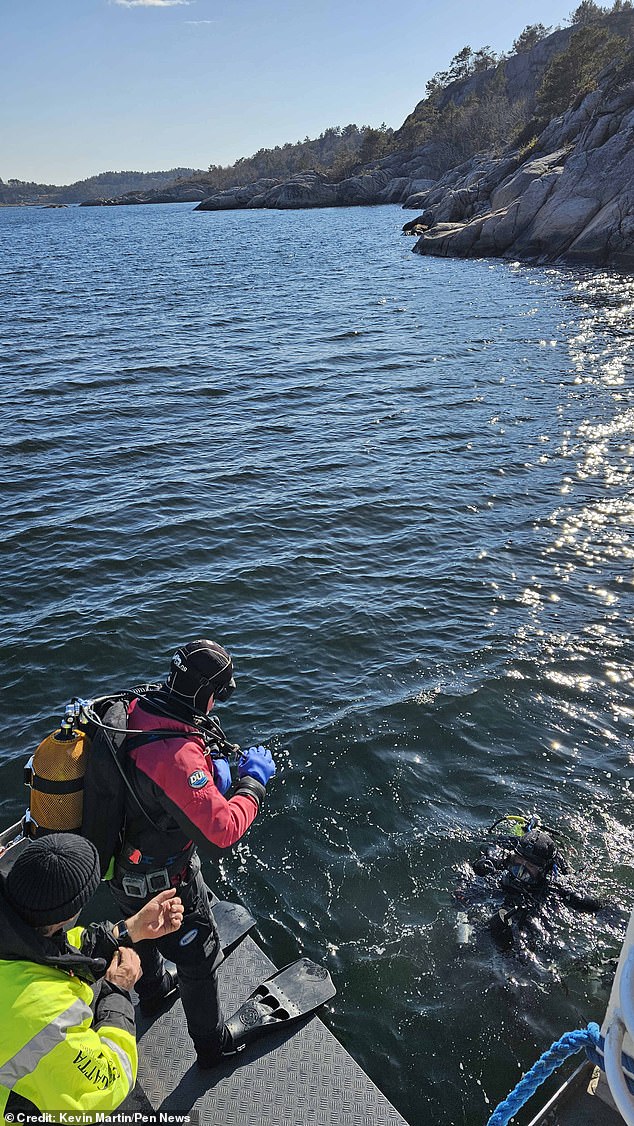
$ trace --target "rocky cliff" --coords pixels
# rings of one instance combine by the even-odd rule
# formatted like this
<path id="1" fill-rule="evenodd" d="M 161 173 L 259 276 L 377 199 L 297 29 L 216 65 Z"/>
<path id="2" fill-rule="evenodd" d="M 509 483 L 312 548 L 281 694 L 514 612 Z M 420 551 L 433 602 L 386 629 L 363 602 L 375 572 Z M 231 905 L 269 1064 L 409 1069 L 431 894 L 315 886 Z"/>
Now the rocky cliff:
<path id="1" fill-rule="evenodd" d="M 430 175 L 412 178 L 406 174 L 396 176 L 386 167 L 363 170 L 359 175 L 334 183 L 323 173 L 312 171 L 302 172 L 283 182 L 273 179 L 264 179 L 245 186 L 231 188 L 213 195 L 198 204 L 197 210 L 219 210 L 249 208 L 293 209 L 367 205 L 381 203 L 401 203 L 414 192 L 419 193 L 433 186 L 437 178 Z"/>
<path id="2" fill-rule="evenodd" d="M 408 201 L 410 206 L 426 208 L 420 224 L 407 224 L 420 236 L 414 248 L 416 253 L 449 256 L 503 256 L 549 262 L 558 260 L 634 269 L 634 81 L 620 88 L 608 70 L 597 88 L 548 126 L 530 146 L 530 152 L 510 151 L 498 158 L 480 155 L 444 176 L 437 184 Z"/>
<path id="3" fill-rule="evenodd" d="M 237 185 L 224 191 L 211 194 L 199 204 L 197 210 L 215 210 L 245 208 L 293 208 L 367 205 L 372 204 L 399 203 L 405 206 L 416 206 L 416 196 L 429 188 L 456 164 L 454 149 L 443 136 L 415 146 L 405 143 L 429 102 L 425 99 L 417 105 L 394 136 L 396 151 L 370 164 L 351 177 L 335 182 L 327 175 L 311 171 L 299 173 L 289 180 L 269 179 L 246 185 Z M 572 31 L 568 28 L 552 33 L 528 51 L 514 55 L 483 72 L 448 84 L 436 104 L 440 113 L 450 104 L 459 108 L 474 98 L 485 102 L 493 95 L 502 92 L 509 105 L 520 105 L 524 120 L 531 115 L 537 88 L 550 61 L 569 41 Z"/>

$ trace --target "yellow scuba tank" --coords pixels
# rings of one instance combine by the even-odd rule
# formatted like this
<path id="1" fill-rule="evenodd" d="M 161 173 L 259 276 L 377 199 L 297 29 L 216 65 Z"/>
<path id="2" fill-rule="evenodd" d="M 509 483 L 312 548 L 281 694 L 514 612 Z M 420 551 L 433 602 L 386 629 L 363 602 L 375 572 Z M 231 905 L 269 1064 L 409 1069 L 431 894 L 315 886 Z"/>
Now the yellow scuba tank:
<path id="1" fill-rule="evenodd" d="M 42 741 L 25 767 L 25 783 L 30 791 L 29 809 L 26 816 L 26 828 L 29 835 L 35 837 L 51 832 L 81 832 L 83 807 L 83 792 L 86 755 L 90 745 L 89 736 L 79 725 L 79 709 L 70 704 L 58 729 Z"/>

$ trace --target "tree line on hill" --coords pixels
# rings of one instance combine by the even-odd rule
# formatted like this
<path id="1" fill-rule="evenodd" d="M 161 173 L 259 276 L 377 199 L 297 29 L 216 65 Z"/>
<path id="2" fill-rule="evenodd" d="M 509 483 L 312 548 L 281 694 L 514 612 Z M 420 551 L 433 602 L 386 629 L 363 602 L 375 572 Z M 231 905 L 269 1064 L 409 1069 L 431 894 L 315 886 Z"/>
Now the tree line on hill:
<path id="1" fill-rule="evenodd" d="M 107 171 L 63 187 L 55 185 L 21 181 L 16 179 L 0 180 L 0 204 L 29 204 L 36 203 L 43 206 L 57 204 L 81 203 L 90 200 L 95 200 L 108 196 L 119 196 L 135 190 L 146 191 L 161 188 L 177 179 L 194 174 L 196 170 L 178 167 L 168 171 L 150 172 L 122 171 Z"/>
<path id="2" fill-rule="evenodd" d="M 615 0 L 611 8 L 601 8 L 592 0 L 584 0 L 571 15 L 567 43 L 547 63 L 534 90 L 526 86 L 520 98 L 511 96 L 506 79 L 508 59 L 531 50 L 561 28 L 546 27 L 540 23 L 528 25 L 514 41 L 511 55 L 495 55 L 488 46 L 475 51 L 467 45 L 453 58 L 447 70 L 437 72 L 427 83 L 426 96 L 392 137 L 395 148 L 409 151 L 432 141 L 444 147 L 446 168 L 454 167 L 480 151 L 498 152 L 508 145 L 519 145 L 540 132 L 550 119 L 563 113 L 577 99 L 596 87 L 599 74 L 611 63 L 620 67 L 625 81 L 632 67 L 632 45 L 634 41 L 634 7 L 631 0 Z"/>
<path id="3" fill-rule="evenodd" d="M 290 178 L 297 173 L 309 170 L 327 173 L 330 179 L 340 180 L 350 174 L 350 169 L 365 164 L 390 150 L 393 130 L 383 123 L 378 128 L 366 125 L 358 126 L 352 123 L 343 127 L 333 126 L 326 129 L 315 139 L 306 138 L 302 141 L 261 149 L 250 157 L 241 158 L 230 166 L 211 165 L 206 173 L 200 179 L 214 191 L 219 191 L 237 184 L 249 184 L 265 178 Z"/>

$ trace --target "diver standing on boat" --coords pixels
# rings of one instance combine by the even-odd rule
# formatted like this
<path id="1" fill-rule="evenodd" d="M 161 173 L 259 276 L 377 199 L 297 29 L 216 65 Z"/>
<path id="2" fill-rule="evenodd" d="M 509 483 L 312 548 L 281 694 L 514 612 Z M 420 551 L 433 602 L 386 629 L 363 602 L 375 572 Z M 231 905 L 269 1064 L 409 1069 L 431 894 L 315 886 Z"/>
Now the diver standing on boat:
<path id="1" fill-rule="evenodd" d="M 189 1030 L 200 1067 L 210 1067 L 235 1046 L 225 1025 L 218 997 L 217 969 L 223 957 L 196 846 L 226 849 L 239 840 L 257 816 L 276 766 L 269 750 L 262 746 L 250 748 L 241 758 L 230 798 L 225 796 L 232 785 L 231 767 L 221 751 L 229 745 L 217 720 L 209 715 L 216 701 L 227 701 L 235 688 L 232 657 L 217 642 L 201 639 L 182 646 L 173 656 L 166 682 L 135 698 L 128 708 L 127 727 L 135 733 L 126 737 L 126 769 L 130 786 L 125 796 L 125 833 L 117 854 L 111 888 L 118 904 L 124 912 L 137 908 L 162 888 L 176 887 L 186 912 L 181 932 L 150 943 L 144 941 L 137 947 L 144 975 L 137 987 L 142 1011 L 151 1015 L 179 988 Z M 178 983 L 164 965 L 164 956 L 177 964 Z"/>
<path id="2" fill-rule="evenodd" d="M 48 1112 L 109 1114 L 121 1104 L 133 1088 L 138 1068 L 134 1010 L 130 993 L 141 973 L 139 957 L 130 947 L 132 939 L 145 939 L 179 930 L 182 919 L 182 904 L 173 890 L 162 892 L 124 923 L 75 926 L 79 912 L 88 903 L 100 882 L 99 854 L 91 842 L 72 833 L 55 833 L 29 843 L 0 879 L 0 1007 L 3 1024 L 0 1051 L 0 1120 L 27 1121 L 19 1115 L 36 1115 L 43 1122 Z"/>

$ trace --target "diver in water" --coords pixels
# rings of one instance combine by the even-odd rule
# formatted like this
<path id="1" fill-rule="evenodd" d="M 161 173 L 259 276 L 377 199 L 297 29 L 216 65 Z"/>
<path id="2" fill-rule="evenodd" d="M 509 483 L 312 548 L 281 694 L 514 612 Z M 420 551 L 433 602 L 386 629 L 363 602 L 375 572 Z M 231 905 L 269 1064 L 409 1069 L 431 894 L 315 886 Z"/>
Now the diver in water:
<path id="1" fill-rule="evenodd" d="M 496 912 L 488 919 L 488 926 L 493 938 L 502 949 L 511 947 L 522 931 L 529 930 L 533 921 L 542 914 L 549 900 L 555 897 L 576 911 L 596 914 L 605 905 L 597 897 L 579 892 L 567 880 L 570 871 L 550 832 L 538 827 L 536 818 L 504 818 L 522 826 L 521 835 L 498 836 L 470 866 L 480 880 L 477 888 L 464 886 L 455 893 L 462 908 L 480 897 L 482 891 L 502 894 L 502 901 Z"/>

